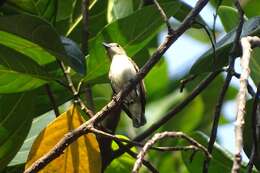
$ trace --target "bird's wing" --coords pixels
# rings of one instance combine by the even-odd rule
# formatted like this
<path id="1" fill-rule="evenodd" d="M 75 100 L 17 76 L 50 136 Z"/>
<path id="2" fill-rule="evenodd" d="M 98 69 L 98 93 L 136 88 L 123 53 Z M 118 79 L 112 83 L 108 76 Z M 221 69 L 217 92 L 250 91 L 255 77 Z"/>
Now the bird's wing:
<path id="1" fill-rule="evenodd" d="M 140 101 L 142 105 L 142 112 L 144 115 L 145 110 L 146 98 L 146 92 L 145 87 L 144 80 L 142 80 L 139 82 L 140 90 Z M 128 58 L 132 63 L 133 64 L 136 71 L 137 72 L 139 72 L 139 68 L 135 62 L 130 58 Z"/>

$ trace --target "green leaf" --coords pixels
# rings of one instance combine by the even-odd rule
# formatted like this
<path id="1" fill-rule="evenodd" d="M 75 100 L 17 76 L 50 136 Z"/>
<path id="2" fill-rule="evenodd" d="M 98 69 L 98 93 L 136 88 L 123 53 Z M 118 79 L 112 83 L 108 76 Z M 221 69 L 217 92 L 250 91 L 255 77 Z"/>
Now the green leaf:
<path id="1" fill-rule="evenodd" d="M 131 0 L 108 0 L 108 4 L 107 17 L 108 23 L 110 23 L 121 18 L 125 17 L 129 15 L 133 12 L 133 1 Z"/>
<path id="2" fill-rule="evenodd" d="M 0 171 L 4 168 L 16 154 L 23 143 L 29 131 L 32 122 L 33 116 L 33 108 L 34 108 L 33 104 L 34 102 L 33 97 L 33 93 L 20 93 L 22 94 L 2 95 L 0 97 L 0 109 L 1 107 L 0 116 Z"/>
<path id="3" fill-rule="evenodd" d="M 70 56 L 72 60 L 71 63 L 72 63 L 71 66 L 75 68 L 73 69 L 79 69 L 77 70 L 80 74 L 84 74 L 85 72 L 85 59 L 84 55 L 81 51 L 77 44 L 73 41 L 70 39 L 65 37 L 61 37 L 61 41 L 63 45 L 68 56 Z"/>
<path id="4" fill-rule="evenodd" d="M 8 16 L 0 17 L 0 44 L 2 44 L 28 56 L 38 63 L 43 64 L 49 63 L 55 60 L 53 56 L 62 61 L 73 68 L 78 72 L 81 73 L 85 71 L 84 66 L 75 66 L 75 64 L 78 64 L 79 58 L 77 59 L 66 54 L 66 52 L 61 42 L 60 38 L 54 29 L 50 24 L 43 20 L 37 17 L 28 15 L 14 15 L 12 16 Z M 80 63 L 84 65 L 84 61 Z"/>
<path id="5" fill-rule="evenodd" d="M 26 163 L 27 158 L 29 153 L 31 149 L 31 147 L 34 141 L 40 133 L 51 121 L 55 119 L 55 115 L 53 113 L 49 112 L 46 114 L 41 115 L 43 116 L 38 117 L 33 120 L 31 128 L 22 146 L 10 163 L 9 162 L 8 166 L 14 166 Z"/>
<path id="6" fill-rule="evenodd" d="M 89 22 L 90 24 L 88 29 L 89 31 L 89 39 L 90 39 L 97 35 L 97 33 L 99 33 L 107 23 L 106 15 L 107 13 L 107 5 L 108 1 L 93 0 L 92 4 L 90 5 L 89 12 Z M 73 13 L 72 20 L 69 27 L 70 27 L 66 34 L 69 38 L 71 38 L 78 43 L 81 43 L 82 41 L 82 27 L 83 29 L 82 22 L 82 16 L 80 12 L 81 10 L 81 0 L 77 0 L 77 2 L 74 7 L 74 11 Z"/>
<path id="7" fill-rule="evenodd" d="M 56 8 L 55 6 L 58 0 L 7 0 L 1 10 L 7 13 L 7 14 L 11 13 L 14 14 L 23 13 L 27 13 L 40 16 L 41 17 L 49 21 L 51 21 L 55 19 L 56 12 Z"/>
<path id="8" fill-rule="evenodd" d="M 145 84 L 148 96 L 148 99 L 146 99 L 150 101 L 155 100 L 161 98 L 165 95 L 167 94 L 167 90 L 169 83 L 170 85 L 170 80 L 169 78 L 167 65 L 165 60 L 163 58 L 158 64 L 154 66 L 154 67 L 146 77 L 145 80 Z M 159 82 L 158 83 L 158 78 L 161 81 Z"/>
<path id="9" fill-rule="evenodd" d="M 231 171 L 233 163 L 233 155 L 218 144 L 216 142 L 214 145 L 212 156 L 209 167 L 208 172 L 213 173 L 219 173 L 221 172 L 226 173 Z M 205 154 L 200 151 L 195 153 L 195 155 L 192 158 L 192 156 L 194 153 L 195 152 L 191 151 L 182 151 L 182 157 L 185 164 L 189 171 L 192 172 L 196 173 L 198 172 L 202 172 L 204 159 L 205 159 Z M 194 139 L 204 146 L 207 147 L 209 138 L 203 133 L 201 132 L 196 132 L 191 135 Z M 242 173 L 246 173 L 246 165 L 243 161 L 240 171 Z M 255 172 L 257 171 L 252 171 Z"/>
<path id="10" fill-rule="evenodd" d="M 94 38 L 89 42 L 89 50 L 90 56 L 87 62 L 88 72 L 87 76 L 85 77 L 85 81 L 94 80 L 99 77 L 107 74 L 109 66 L 109 59 L 106 54 L 105 50 L 101 44 L 104 40 L 108 42 L 117 42 L 126 50 L 127 54 L 131 57 L 133 56 L 149 43 L 155 36 L 159 31 L 160 28 L 164 23 L 157 8 L 153 5 L 151 6 L 145 7 L 124 18 L 122 18 L 106 26 L 101 33 L 100 33 Z M 173 16 L 178 13 L 184 13 L 182 7 L 184 6 L 183 3 L 177 2 L 169 2 L 161 4 L 168 16 Z"/>
<path id="11" fill-rule="evenodd" d="M 136 160 L 127 153 L 125 153 L 118 158 L 113 160 L 109 166 L 107 167 L 105 172 L 108 173 L 118 173 L 127 172 L 131 172 L 131 171 Z M 113 150 L 117 150 L 119 147 L 116 142 L 113 141 L 112 144 L 112 148 Z M 129 139 L 125 136 L 121 135 L 116 135 L 119 137 L 125 139 Z M 134 152 L 136 152 L 137 151 L 135 147 L 133 147 L 130 149 Z M 140 172 L 142 172 L 141 170 Z"/>
<path id="12" fill-rule="evenodd" d="M 260 1 L 258 0 L 248 0 L 250 1 L 245 1 L 246 5 L 245 3 L 245 6 L 243 6 L 244 12 L 245 10 L 245 15 L 250 18 L 250 17 L 259 16 L 260 14 L 260 9 L 259 11 L 260 7 Z"/>
<path id="13" fill-rule="evenodd" d="M 250 67 L 251 73 L 250 75 L 256 85 L 259 83 L 260 83 L 260 48 L 257 47 L 253 49 L 253 51 L 252 55 L 250 59 Z"/>
<path id="14" fill-rule="evenodd" d="M 239 21 L 239 15 L 236 9 L 228 6 L 220 6 L 218 12 L 220 19 L 223 25 L 226 32 L 228 32 L 235 28 L 237 25 Z"/>
<path id="15" fill-rule="evenodd" d="M 40 86 L 53 79 L 53 78 L 49 77 L 42 67 L 40 66 L 35 62 L 23 55 L 7 47 L 0 45 L 0 93 L 11 93 L 18 92 L 35 89 L 36 88 Z"/>
<path id="16" fill-rule="evenodd" d="M 204 105 L 202 97 L 197 97 L 182 111 L 179 113 L 180 114 L 168 122 L 167 123 L 164 127 L 165 130 L 173 130 L 187 132 L 192 132 L 201 122 L 204 117 Z M 192 122 L 191 120 L 192 117 Z M 184 124 L 186 125 L 183 125 Z"/>
<path id="17" fill-rule="evenodd" d="M 249 159 L 250 157 L 253 144 L 253 138 L 252 133 L 253 135 L 252 126 L 252 115 L 253 103 L 253 99 L 252 99 L 248 101 L 247 100 L 246 107 L 246 113 L 244 117 L 245 117 L 245 122 L 243 134 L 244 148 L 244 150 Z M 260 147 L 260 128 L 258 124 L 257 123 L 260 118 L 259 110 L 260 108 L 258 105 L 258 110 L 256 126 L 257 132 L 257 141 L 258 147 L 257 149 L 258 153 L 256 153 L 256 157 L 254 161 L 253 160 L 254 164 L 259 171 L 260 169 L 260 153 L 259 155 Z"/>
<path id="18" fill-rule="evenodd" d="M 224 66 L 228 63 L 228 59 L 229 53 L 233 43 L 236 31 L 234 28 L 232 31 L 228 33 L 217 43 L 216 48 L 216 55 L 217 57 L 215 61 L 215 64 L 213 64 L 213 49 L 210 49 L 203 54 L 195 63 L 192 67 L 190 71 L 191 74 L 199 74 L 212 71 L 218 69 L 222 68 Z M 242 33 L 241 37 L 250 35 L 251 36 L 259 36 L 260 34 L 260 15 L 259 17 L 255 17 L 245 22 L 243 26 Z M 237 52 L 238 56 L 242 52 Z"/>

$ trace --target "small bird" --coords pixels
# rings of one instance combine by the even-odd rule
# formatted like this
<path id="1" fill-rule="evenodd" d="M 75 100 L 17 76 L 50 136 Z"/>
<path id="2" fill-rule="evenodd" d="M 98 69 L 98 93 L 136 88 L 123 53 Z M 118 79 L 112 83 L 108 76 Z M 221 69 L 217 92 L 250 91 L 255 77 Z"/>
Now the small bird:
<path id="1" fill-rule="evenodd" d="M 133 62 L 131 58 L 128 57 L 125 51 L 119 44 L 115 43 L 103 43 L 103 44 L 106 49 L 109 56 L 112 60 L 109 72 L 109 77 L 114 94 L 117 94 L 124 86 L 126 84 L 130 81 L 134 79 L 135 76 L 139 70 L 138 66 Z M 145 102 L 146 104 L 145 95 L 145 91 L 143 79 L 129 94 L 123 101 L 122 108 L 127 115 L 132 119 L 133 125 L 133 126 L 137 128 L 145 124 L 146 123 L 145 112 Z"/>

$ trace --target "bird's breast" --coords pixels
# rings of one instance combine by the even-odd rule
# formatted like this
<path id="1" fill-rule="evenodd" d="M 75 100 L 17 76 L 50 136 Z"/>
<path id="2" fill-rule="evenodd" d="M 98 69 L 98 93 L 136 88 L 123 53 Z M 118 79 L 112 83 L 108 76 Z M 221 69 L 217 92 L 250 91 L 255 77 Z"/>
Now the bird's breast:
<path id="1" fill-rule="evenodd" d="M 136 71 L 133 64 L 132 63 L 128 58 L 127 56 L 123 55 L 117 55 L 115 58 L 114 56 L 111 64 L 109 73 L 109 77 L 112 83 L 113 87 L 115 87 L 116 91 L 118 88 L 119 90 L 130 80 L 136 75 Z"/>

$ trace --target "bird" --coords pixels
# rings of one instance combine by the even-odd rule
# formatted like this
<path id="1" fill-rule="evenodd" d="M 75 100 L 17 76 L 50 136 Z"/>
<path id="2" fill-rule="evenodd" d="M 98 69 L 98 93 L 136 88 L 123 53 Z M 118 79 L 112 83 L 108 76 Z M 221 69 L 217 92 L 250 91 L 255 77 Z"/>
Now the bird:
<path id="1" fill-rule="evenodd" d="M 135 63 L 126 53 L 126 51 L 117 43 L 107 43 L 103 42 L 103 46 L 106 48 L 107 53 L 111 60 L 111 63 L 108 76 L 110 81 L 113 92 L 115 94 L 119 93 L 124 87 L 127 83 L 134 79 L 139 70 L 138 66 Z M 124 99 L 122 103 L 122 108 L 127 115 L 132 119 L 133 126 L 136 128 L 140 127 L 146 124 L 145 112 L 146 96 L 144 81 L 142 79 L 131 92 Z"/>

